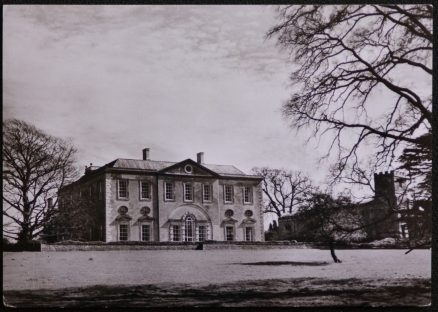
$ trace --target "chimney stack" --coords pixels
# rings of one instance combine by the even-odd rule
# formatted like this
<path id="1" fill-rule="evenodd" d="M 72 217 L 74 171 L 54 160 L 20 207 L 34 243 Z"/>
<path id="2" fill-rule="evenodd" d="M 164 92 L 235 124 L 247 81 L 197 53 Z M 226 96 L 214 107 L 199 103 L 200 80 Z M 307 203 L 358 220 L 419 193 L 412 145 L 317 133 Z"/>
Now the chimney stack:
<path id="1" fill-rule="evenodd" d="M 149 153 L 150 149 L 149 148 L 145 148 L 141 151 L 143 151 L 143 160 L 149 160 Z"/>
<path id="2" fill-rule="evenodd" d="M 204 154 L 203 152 L 199 152 L 198 154 L 197 152 L 197 163 L 202 165 L 203 163 L 204 165 Z"/>

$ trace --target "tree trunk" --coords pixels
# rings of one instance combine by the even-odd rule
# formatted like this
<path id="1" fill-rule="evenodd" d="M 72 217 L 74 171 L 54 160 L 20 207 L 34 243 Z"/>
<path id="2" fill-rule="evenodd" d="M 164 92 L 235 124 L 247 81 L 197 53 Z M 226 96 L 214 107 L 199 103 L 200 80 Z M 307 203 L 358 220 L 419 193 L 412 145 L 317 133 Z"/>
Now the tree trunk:
<path id="1" fill-rule="evenodd" d="M 331 255 L 335 263 L 341 263 L 342 261 L 336 256 L 334 247 L 334 243 L 331 239 L 329 242 L 329 243 Z"/>
<path id="2" fill-rule="evenodd" d="M 32 234 L 27 225 L 23 225 L 22 228 L 19 233 L 17 238 L 17 242 L 22 244 L 26 244 L 28 242 L 32 240 Z"/>

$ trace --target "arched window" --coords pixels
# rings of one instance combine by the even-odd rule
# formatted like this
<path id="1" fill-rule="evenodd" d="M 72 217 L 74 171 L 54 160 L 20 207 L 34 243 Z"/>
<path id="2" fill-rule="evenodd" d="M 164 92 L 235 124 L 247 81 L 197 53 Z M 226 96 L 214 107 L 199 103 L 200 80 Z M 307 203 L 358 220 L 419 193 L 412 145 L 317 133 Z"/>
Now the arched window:
<path id="1" fill-rule="evenodd" d="M 190 216 L 187 216 L 185 220 L 185 241 L 194 241 L 195 239 L 195 232 L 194 228 L 195 224 L 195 220 L 194 217 Z"/>

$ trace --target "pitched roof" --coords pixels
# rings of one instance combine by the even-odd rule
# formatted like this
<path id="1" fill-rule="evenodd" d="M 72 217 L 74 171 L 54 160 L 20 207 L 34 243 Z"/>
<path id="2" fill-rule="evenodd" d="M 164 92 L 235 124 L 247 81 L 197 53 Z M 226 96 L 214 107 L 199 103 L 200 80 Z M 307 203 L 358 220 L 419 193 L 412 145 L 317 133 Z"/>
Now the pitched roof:
<path id="1" fill-rule="evenodd" d="M 176 163 L 174 162 L 160 161 L 144 160 L 126 159 L 119 158 L 114 162 L 113 162 L 112 166 L 110 165 L 109 167 L 117 168 L 132 169 L 139 169 L 144 170 L 157 171 L 165 168 L 174 164 Z"/>
<path id="2" fill-rule="evenodd" d="M 131 169 L 135 169 L 151 171 L 159 171 L 171 166 L 177 164 L 177 162 L 162 161 L 149 160 L 127 159 L 119 158 L 105 165 L 105 167 L 110 168 Z M 246 174 L 234 166 L 230 165 L 203 164 L 202 164 L 206 168 L 220 175 L 235 177 L 257 177 L 255 176 Z"/>

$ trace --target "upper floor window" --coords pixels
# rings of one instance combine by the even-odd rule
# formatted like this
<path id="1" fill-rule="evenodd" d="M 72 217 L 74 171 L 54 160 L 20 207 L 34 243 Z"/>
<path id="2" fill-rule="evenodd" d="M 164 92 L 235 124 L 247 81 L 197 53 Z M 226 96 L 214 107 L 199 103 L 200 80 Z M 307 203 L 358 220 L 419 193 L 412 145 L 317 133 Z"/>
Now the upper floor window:
<path id="1" fill-rule="evenodd" d="M 251 204 L 253 201 L 252 191 L 252 187 L 250 186 L 244 186 L 243 191 L 243 196 L 245 205 L 246 204 Z"/>
<path id="2" fill-rule="evenodd" d="M 210 184 L 203 184 L 203 201 L 206 202 L 210 202 L 212 199 L 212 188 Z"/>
<path id="3" fill-rule="evenodd" d="M 118 197 L 118 198 L 123 199 L 129 198 L 128 197 L 128 181 L 126 180 L 120 179 L 117 184 L 118 188 L 118 193 L 117 191 Z"/>
<path id="4" fill-rule="evenodd" d="M 184 183 L 184 201 L 193 201 L 193 187 L 191 183 Z"/>
<path id="5" fill-rule="evenodd" d="M 173 200 L 175 199 L 174 194 L 174 184 L 170 182 L 165 182 L 165 200 Z"/>
<path id="6" fill-rule="evenodd" d="M 224 199 L 225 203 L 232 203 L 233 201 L 233 186 L 231 185 L 224 185 Z"/>
<path id="7" fill-rule="evenodd" d="M 140 181 L 140 198 L 141 200 L 150 199 L 151 197 L 151 186 L 149 182 L 144 181 Z"/>

